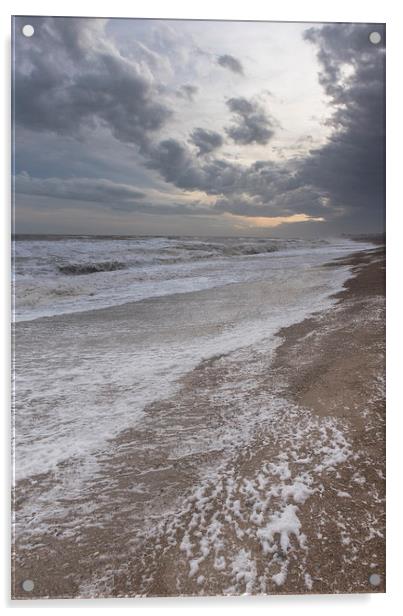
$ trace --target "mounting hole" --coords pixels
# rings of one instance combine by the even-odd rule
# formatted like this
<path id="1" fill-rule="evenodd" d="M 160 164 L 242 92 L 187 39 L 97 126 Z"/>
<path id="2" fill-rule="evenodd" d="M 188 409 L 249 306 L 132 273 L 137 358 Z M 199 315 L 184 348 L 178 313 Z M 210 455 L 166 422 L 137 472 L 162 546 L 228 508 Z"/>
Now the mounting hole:
<path id="1" fill-rule="evenodd" d="M 29 38 L 33 36 L 35 31 L 33 26 L 31 24 L 27 24 L 23 26 L 22 31 L 22 32 L 24 36 Z"/>
<path id="2" fill-rule="evenodd" d="M 381 42 L 381 35 L 379 32 L 375 31 L 373 32 L 371 32 L 369 36 L 369 39 L 372 44 L 377 45 Z"/>
<path id="3" fill-rule="evenodd" d="M 31 592 L 34 588 L 34 583 L 32 580 L 28 579 L 26 580 L 24 580 L 22 584 L 22 587 L 25 592 Z"/>
<path id="4" fill-rule="evenodd" d="M 381 576 L 378 574 L 374 573 L 369 576 L 369 581 L 372 586 L 379 586 L 381 582 Z"/>

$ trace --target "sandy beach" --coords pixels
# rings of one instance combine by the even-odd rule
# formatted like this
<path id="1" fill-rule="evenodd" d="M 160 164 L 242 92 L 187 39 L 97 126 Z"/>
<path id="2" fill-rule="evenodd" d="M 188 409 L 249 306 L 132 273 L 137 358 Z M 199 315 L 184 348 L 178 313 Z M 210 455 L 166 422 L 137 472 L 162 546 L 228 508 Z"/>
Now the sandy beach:
<path id="1" fill-rule="evenodd" d="M 322 311 L 278 333 L 276 347 L 268 350 L 263 343 L 252 355 L 244 348 L 203 361 L 181 378 L 175 393 L 148 406 L 142 420 L 109 441 L 108 449 L 91 461 L 93 469 L 79 489 L 73 489 L 81 468 L 73 459 L 58 466 L 58 470 L 18 481 L 15 489 L 15 564 L 13 572 L 13 595 L 17 598 L 28 598 L 21 586 L 23 579 L 36 580 L 30 597 L 155 596 L 238 594 L 384 592 L 385 569 L 384 538 L 385 489 L 384 312 L 384 249 L 365 251 L 325 264 L 325 268 L 353 267 L 353 274 L 328 311 Z M 82 323 L 81 315 L 69 315 L 71 328 L 73 321 Z M 48 499 L 52 504 L 39 515 L 40 506 Z M 111 405 L 117 391 L 110 391 Z"/>

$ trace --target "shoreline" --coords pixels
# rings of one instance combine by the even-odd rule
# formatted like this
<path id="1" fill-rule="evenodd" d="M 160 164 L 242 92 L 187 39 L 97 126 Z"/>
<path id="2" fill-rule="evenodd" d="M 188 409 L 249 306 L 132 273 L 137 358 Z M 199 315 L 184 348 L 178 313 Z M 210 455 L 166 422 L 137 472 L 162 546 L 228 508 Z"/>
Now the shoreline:
<path id="1" fill-rule="evenodd" d="M 288 392 L 291 400 L 310 409 L 314 414 L 322 418 L 330 416 L 340 418 L 350 438 L 355 458 L 353 470 L 341 467 L 336 481 L 327 476 L 325 486 L 329 500 L 324 504 L 312 498 L 304 515 L 306 521 L 325 517 L 330 520 L 327 526 L 328 540 L 315 550 L 312 557 L 320 559 L 323 578 L 321 592 L 385 592 L 385 468 L 386 452 L 384 379 L 385 375 L 385 251 L 383 246 L 370 255 L 364 252 L 339 261 L 353 266 L 353 276 L 347 280 L 342 291 L 335 295 L 338 301 L 332 314 L 326 316 L 320 315 L 281 331 L 284 341 L 277 351 L 274 369 L 286 361 L 289 367 Z M 340 524 L 344 534 L 349 527 L 350 534 L 345 551 L 353 558 L 335 556 L 340 548 L 337 537 Z M 379 575 L 379 584 L 373 587 L 367 580 L 372 573 Z M 331 491 L 335 492 L 350 494 L 340 499 L 328 496 Z M 297 357 L 302 354 L 305 358 L 304 366 L 298 365 Z M 332 516 L 332 507 L 337 513 L 339 520 Z M 369 537 L 368 546 L 363 542 Z M 334 579 L 334 585 L 328 583 Z"/>
<path id="2" fill-rule="evenodd" d="M 188 499 L 190 486 L 198 484 L 201 469 L 220 463 L 220 452 L 177 454 L 176 460 L 163 446 L 155 461 L 151 489 L 160 494 L 153 499 L 150 513 L 169 510 L 174 494 L 189 504 L 155 532 L 126 548 L 132 538 L 127 528 L 115 546 L 107 534 L 116 531 L 117 523 L 127 526 L 130 516 L 127 510 L 116 512 L 112 502 L 109 508 L 113 523 L 88 533 L 85 543 L 79 546 L 61 532 L 52 537 L 43 536 L 44 546 L 38 548 L 34 572 L 29 573 L 24 565 L 15 572 L 15 580 L 39 574 L 43 584 L 35 589 L 34 596 L 81 596 L 156 596 L 234 594 L 249 592 L 256 594 L 315 592 L 383 592 L 383 582 L 376 588 L 368 587 L 367 555 L 358 545 L 362 531 L 359 508 L 365 501 L 370 515 L 383 515 L 382 503 L 373 506 L 374 494 L 382 501 L 384 488 L 383 479 L 371 479 L 372 497 L 365 497 L 369 455 L 367 451 L 358 455 L 364 439 L 369 450 L 375 433 L 383 438 L 381 399 L 376 401 L 378 411 L 364 421 L 359 410 L 365 382 L 365 362 L 379 354 L 381 360 L 370 369 L 383 375 L 382 350 L 372 346 L 377 331 L 377 345 L 383 346 L 382 317 L 370 323 L 365 315 L 373 299 L 379 298 L 383 287 L 379 264 L 373 262 L 381 255 L 379 248 L 376 253 L 356 253 L 342 260 L 354 267 L 356 275 L 348 279 L 334 307 L 278 332 L 282 341 L 275 351 L 273 361 L 262 352 L 247 369 L 256 380 L 256 386 L 246 393 L 245 403 L 256 407 L 249 412 L 258 414 L 271 391 L 288 406 L 286 412 L 280 407 L 268 420 L 263 416 L 262 427 L 229 456 L 218 482 L 232 482 L 234 495 L 212 488 L 207 474 L 202 498 Z M 166 426 L 166 440 L 175 439 L 175 421 L 181 421 L 197 434 L 205 421 L 225 432 L 237 418 L 235 407 L 214 398 L 223 386 L 237 385 L 241 397 L 243 384 L 237 381 L 245 366 L 241 351 L 238 356 L 217 358 L 203 362 L 183 379 L 181 389 L 175 397 L 152 405 L 152 418 L 162 418 Z M 108 494 L 112 500 L 127 494 L 142 464 L 136 451 L 136 441 L 147 439 L 147 423 L 142 430 L 127 430 L 120 436 L 116 457 L 106 476 L 117 485 Z M 265 515 L 268 519 L 286 510 L 291 516 L 295 533 L 289 533 L 286 549 L 277 546 L 277 536 L 265 540 L 272 552 L 264 553 L 264 528 L 258 518 L 263 511 L 256 495 L 244 493 L 244 485 L 253 484 L 255 493 L 261 481 L 260 496 L 273 482 L 288 495 L 283 503 L 279 494 L 273 494 Z M 211 539 L 211 531 L 202 529 L 209 515 L 203 508 L 210 505 L 215 509 L 225 547 L 220 551 Z M 310 445 L 315 452 L 315 464 L 324 466 L 320 479 L 307 480 L 312 464 L 281 459 L 285 450 L 296 454 L 296 460 L 306 458 Z M 381 519 L 369 544 L 376 556 L 376 572 L 384 576 L 384 540 L 375 533 L 383 533 Z M 65 568 L 55 567 L 52 580 L 41 561 L 46 555 L 63 553 Z M 247 535 L 248 525 L 240 522 L 235 535 L 237 515 L 225 502 L 231 502 L 240 515 L 253 508 L 255 531 Z M 204 514 L 198 526 L 204 540 L 201 553 L 197 552 L 190 516 Z M 104 542 L 111 551 L 106 569 L 97 567 L 96 551 Z M 326 461 L 321 439 L 345 459 L 332 465 Z M 323 519 L 327 541 L 315 540 L 311 520 Z M 353 560 L 349 563 L 324 556 L 340 550 L 340 544 Z M 340 384 L 348 382 L 350 416 L 339 394 Z M 235 586 L 230 585 L 232 567 L 241 568 L 241 576 Z M 306 431 L 302 441 L 295 440 L 295 422 Z M 355 375 L 358 342 L 363 371 Z M 347 377 L 345 367 L 361 381 L 357 387 Z M 322 571 L 319 576 L 311 564 L 311 558 L 321 562 Z M 133 506 L 141 511 L 143 497 L 134 495 Z M 338 386 L 329 387 L 333 372 L 338 374 Z M 344 514 L 344 522 L 332 516 L 335 508 Z M 91 571 L 94 578 L 102 577 L 101 586 L 90 583 Z M 384 461 L 384 450 L 381 442 L 375 453 Z M 15 585 L 13 596 L 27 599 Z M 334 350 L 343 346 L 342 353 L 329 352 L 330 341 Z M 333 403 L 331 413 L 321 401 L 324 395 L 326 404 Z M 303 536 L 308 538 L 309 550 L 304 549 Z M 348 493 L 347 487 L 356 491 L 350 496 L 336 496 Z M 351 545 L 359 551 L 354 555 L 346 546 Z M 283 433 L 276 434 L 276 428 L 282 422 Z M 295 568 L 298 561 L 305 573 Z M 209 545 L 210 555 L 202 556 Z M 298 481 L 302 469 L 306 477 Z M 268 554 L 274 554 L 268 567 Z M 151 466 L 145 458 L 144 469 Z M 345 580 L 349 566 L 350 581 Z M 343 534 L 337 524 L 344 524 Z"/>
<path id="3" fill-rule="evenodd" d="M 384 294 L 383 249 L 374 254 L 353 255 L 345 261 L 354 266 L 355 275 L 346 282 L 344 290 L 337 294 L 338 303 L 327 313 L 320 313 L 279 332 L 283 343 L 276 349 L 267 382 L 272 388 L 281 379 L 279 394 L 289 403 L 305 410 L 300 416 L 297 411 L 288 421 L 286 412 L 276 419 L 276 426 L 266 426 L 239 455 L 228 475 L 236 487 L 232 502 L 238 503 L 236 515 L 225 503 L 226 492 L 217 496 L 215 486 L 207 486 L 202 497 L 225 517 L 237 525 L 239 512 L 250 516 L 258 525 L 257 532 L 227 539 L 233 553 L 243 554 L 244 562 L 236 577 L 241 583 L 226 589 L 218 579 L 217 562 L 205 564 L 202 544 L 197 554 L 204 566 L 198 569 L 209 582 L 201 589 L 183 566 L 177 564 L 175 574 L 169 571 L 170 563 L 183 561 L 181 550 L 169 545 L 170 532 L 164 531 L 169 541 L 159 555 L 160 560 L 154 572 L 154 581 L 145 594 L 149 596 L 171 596 L 170 587 L 178 577 L 186 579 L 181 585 L 182 595 L 250 594 L 351 593 L 385 592 L 385 406 L 383 385 L 376 380 L 384 375 Z M 269 482 L 276 482 L 277 492 L 294 494 L 281 505 L 275 490 L 274 503 L 262 499 Z M 191 526 L 185 515 L 175 530 L 187 529 L 185 537 L 189 544 L 196 538 L 189 533 Z M 269 523 L 265 528 L 258 519 L 263 511 Z M 368 579 L 373 573 L 378 584 L 372 585 Z M 299 431 L 303 433 L 302 444 L 294 434 Z M 240 523 L 236 530 L 245 533 L 245 524 Z M 260 538 L 268 538 L 267 552 Z M 262 461 L 274 467 L 270 474 Z M 318 476 L 314 481 L 310 476 L 316 469 Z M 201 539 L 208 540 L 209 527 Z M 333 429 L 334 439 L 326 440 Z M 134 576 L 134 583 L 139 583 L 140 576 Z M 306 481 L 298 481 L 305 473 Z M 301 355 L 305 361 L 301 367 Z"/>

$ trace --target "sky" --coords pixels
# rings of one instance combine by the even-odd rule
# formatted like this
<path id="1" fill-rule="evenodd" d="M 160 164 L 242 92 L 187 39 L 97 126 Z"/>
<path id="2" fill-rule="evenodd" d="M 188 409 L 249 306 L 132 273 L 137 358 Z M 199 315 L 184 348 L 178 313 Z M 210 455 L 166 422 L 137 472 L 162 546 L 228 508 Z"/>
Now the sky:
<path id="1" fill-rule="evenodd" d="M 311 237 L 384 232 L 385 202 L 385 27 L 380 24 L 333 24 L 30 17 L 17 17 L 14 21 L 13 93 L 14 159 L 14 230 L 18 233 L 175 235 Z M 32 38 L 23 37 L 22 27 L 29 23 L 36 29 Z M 373 30 L 381 34 L 380 44 L 372 44 L 368 37 Z"/>

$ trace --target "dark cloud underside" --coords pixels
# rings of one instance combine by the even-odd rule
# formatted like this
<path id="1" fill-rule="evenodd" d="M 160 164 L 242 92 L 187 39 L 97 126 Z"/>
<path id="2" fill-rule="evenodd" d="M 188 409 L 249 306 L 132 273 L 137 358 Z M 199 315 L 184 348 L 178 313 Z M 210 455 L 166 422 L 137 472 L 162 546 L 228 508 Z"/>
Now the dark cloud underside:
<path id="1" fill-rule="evenodd" d="M 329 121 L 333 130 L 331 139 L 323 148 L 314 151 L 303 162 L 299 171 L 300 182 L 314 184 L 337 206 L 345 208 L 348 216 L 357 221 L 367 218 L 383 223 L 385 194 L 385 28 L 379 24 L 375 28 L 382 34 L 382 42 L 376 47 L 369 43 L 369 34 L 375 27 L 360 24 L 341 25 L 336 24 L 307 30 L 304 38 L 317 46 L 320 65 L 319 79 L 331 101 L 334 111 Z M 343 78 L 343 70 L 347 67 L 351 69 Z"/>
<path id="2" fill-rule="evenodd" d="M 237 98 L 232 98 L 227 101 L 227 106 L 234 115 L 236 119 L 232 126 L 226 129 L 227 134 L 237 143 L 245 145 L 254 143 L 266 145 L 274 134 L 273 125 L 272 121 L 259 104 L 242 97 Z"/>
<path id="3" fill-rule="evenodd" d="M 216 131 L 208 130 L 201 128 L 195 128 L 191 135 L 191 141 L 198 149 L 199 156 L 210 153 L 223 145 L 224 141 L 223 137 Z"/>
<path id="4" fill-rule="evenodd" d="M 172 114 L 171 110 L 159 101 L 155 85 L 144 70 L 133 61 L 119 54 L 116 48 L 107 42 L 103 20 L 66 18 L 32 19 L 36 34 L 32 39 L 16 38 L 16 56 L 25 58 L 15 63 L 15 118 L 17 123 L 32 130 L 79 136 L 82 129 L 95 126 L 100 123 L 108 127 L 117 139 L 144 147 L 148 144 L 149 135 L 159 130 Z"/>

